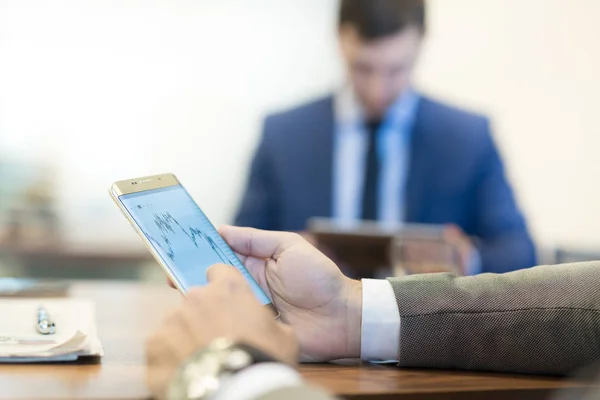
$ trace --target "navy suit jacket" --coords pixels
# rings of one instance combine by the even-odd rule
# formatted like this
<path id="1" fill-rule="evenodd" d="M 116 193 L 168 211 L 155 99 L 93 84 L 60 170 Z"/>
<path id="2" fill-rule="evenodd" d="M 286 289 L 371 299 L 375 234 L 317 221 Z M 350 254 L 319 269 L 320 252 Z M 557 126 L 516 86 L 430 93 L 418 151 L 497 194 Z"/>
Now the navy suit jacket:
<path id="1" fill-rule="evenodd" d="M 533 266 L 535 262 L 535 250 L 523 217 L 516 204 L 499 155 L 490 133 L 488 119 L 451 107 L 421 96 L 416 113 L 410 148 L 409 170 L 405 195 L 405 222 L 444 224 L 452 223 L 461 227 L 467 234 L 476 238 L 484 272 L 504 272 Z M 301 231 L 305 229 L 307 220 L 312 216 L 332 217 L 333 141 L 335 128 L 333 96 L 325 98 L 286 112 L 270 116 L 265 121 L 263 136 L 254 157 L 246 190 L 235 223 L 239 225 L 271 230 Z"/>

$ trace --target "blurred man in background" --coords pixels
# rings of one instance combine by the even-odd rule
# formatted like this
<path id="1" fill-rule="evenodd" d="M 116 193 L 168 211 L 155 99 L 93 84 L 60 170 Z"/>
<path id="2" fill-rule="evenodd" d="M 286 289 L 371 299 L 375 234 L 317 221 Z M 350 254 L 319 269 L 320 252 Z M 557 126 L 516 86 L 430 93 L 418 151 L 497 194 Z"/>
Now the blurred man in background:
<path id="1" fill-rule="evenodd" d="M 410 82 L 426 29 L 424 0 L 342 0 L 339 17 L 339 43 L 348 73 L 348 83 L 335 94 L 266 119 L 263 136 L 254 158 L 247 186 L 235 224 L 265 229 L 302 231 L 311 216 L 332 217 L 339 221 L 376 220 L 388 223 L 418 223 L 447 225 L 446 237 L 460 250 L 462 273 L 499 272 L 530 267 L 535 264 L 535 251 L 523 217 L 516 204 L 486 118 L 440 103 L 417 92 Z"/>

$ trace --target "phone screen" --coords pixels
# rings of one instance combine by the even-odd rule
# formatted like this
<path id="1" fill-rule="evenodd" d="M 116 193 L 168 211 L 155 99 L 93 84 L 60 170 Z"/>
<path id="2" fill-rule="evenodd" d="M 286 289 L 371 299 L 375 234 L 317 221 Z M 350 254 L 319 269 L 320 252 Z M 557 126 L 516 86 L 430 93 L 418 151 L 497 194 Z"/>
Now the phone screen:
<path id="1" fill-rule="evenodd" d="M 210 266 L 219 263 L 229 264 L 238 269 L 249 282 L 254 292 L 263 305 L 270 303 L 269 299 L 249 273 L 235 254 L 181 184 L 169 187 L 144 191 L 136 193 L 121 195 L 119 199 L 135 221 L 143 233 L 160 256 L 164 263 L 171 271 L 181 287 L 186 291 L 195 286 L 201 286 L 207 284 L 206 271 Z"/>

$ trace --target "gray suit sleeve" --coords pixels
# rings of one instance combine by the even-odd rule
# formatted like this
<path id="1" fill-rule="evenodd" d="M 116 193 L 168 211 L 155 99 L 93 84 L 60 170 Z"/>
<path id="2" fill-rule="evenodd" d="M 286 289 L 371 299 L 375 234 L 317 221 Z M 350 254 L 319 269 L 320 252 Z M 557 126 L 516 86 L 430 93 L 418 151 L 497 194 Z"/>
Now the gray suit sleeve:
<path id="1" fill-rule="evenodd" d="M 389 280 L 394 290 L 400 313 L 399 366 L 411 367 L 443 368 L 564 375 L 600 359 L 600 261 L 554 266 L 544 266 L 503 274 L 483 274 L 476 276 L 459 278 L 449 274 L 429 274 Z"/>
<path id="2" fill-rule="evenodd" d="M 337 399 L 329 395 L 322 391 L 305 386 L 301 386 L 295 387 L 281 389 L 270 393 L 255 400 L 333 400 Z"/>

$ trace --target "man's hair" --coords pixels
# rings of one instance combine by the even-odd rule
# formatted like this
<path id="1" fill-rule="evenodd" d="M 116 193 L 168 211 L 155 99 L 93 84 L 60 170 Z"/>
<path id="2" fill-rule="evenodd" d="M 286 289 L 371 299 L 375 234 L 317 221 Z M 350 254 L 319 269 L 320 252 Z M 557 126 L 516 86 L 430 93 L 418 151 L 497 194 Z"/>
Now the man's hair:
<path id="1" fill-rule="evenodd" d="M 347 25 L 353 26 L 357 31 L 363 40 L 377 40 L 400 32 L 409 27 L 415 27 L 424 33 L 426 26 L 425 0 L 341 0 L 341 4 L 339 18 L 339 23 L 340 27 Z"/>

